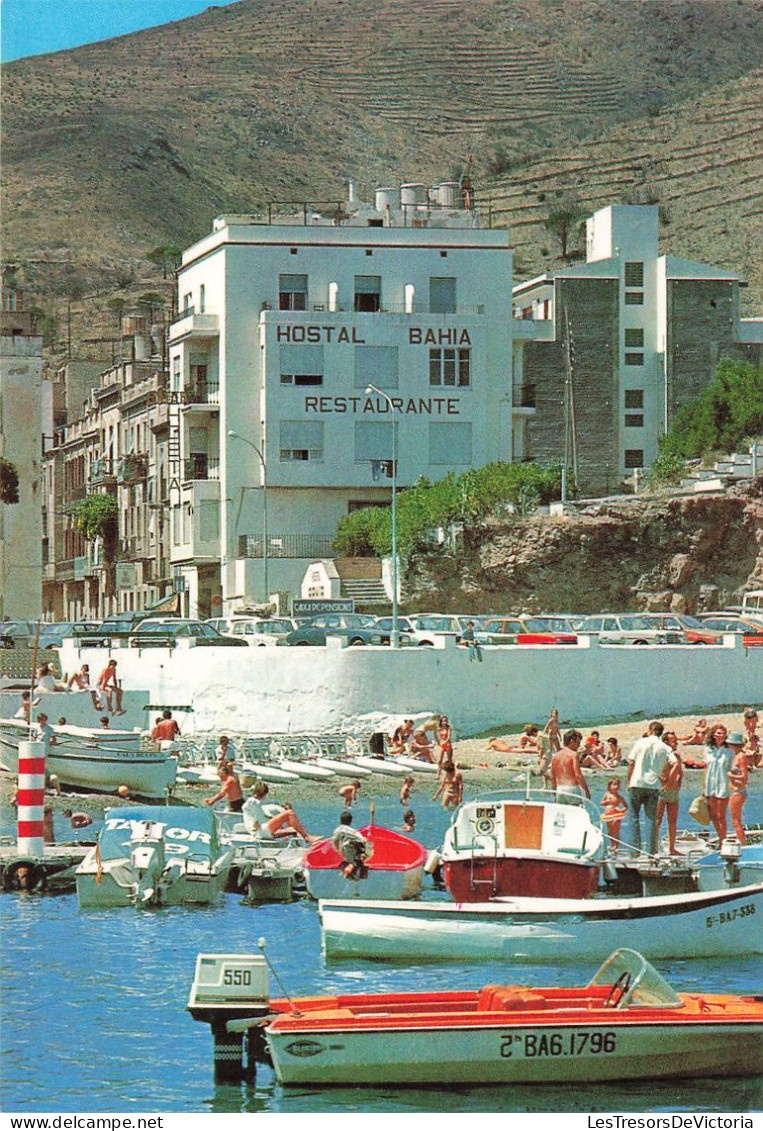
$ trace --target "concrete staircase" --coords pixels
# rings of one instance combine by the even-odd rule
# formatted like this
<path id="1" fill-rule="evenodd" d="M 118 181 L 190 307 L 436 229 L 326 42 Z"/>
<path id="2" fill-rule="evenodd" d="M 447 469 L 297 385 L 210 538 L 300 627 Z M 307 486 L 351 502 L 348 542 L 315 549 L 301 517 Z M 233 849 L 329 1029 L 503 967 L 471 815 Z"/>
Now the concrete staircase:
<path id="1" fill-rule="evenodd" d="M 721 491 L 732 481 L 751 478 L 763 472 L 763 440 L 757 440 L 748 451 L 741 453 L 734 453 L 717 461 L 712 467 L 699 468 L 683 477 L 680 486 L 682 490 L 698 492 Z"/>
<path id="2" fill-rule="evenodd" d="M 334 560 L 334 565 L 340 578 L 341 596 L 354 599 L 358 611 L 365 611 L 372 608 L 388 610 L 390 603 L 382 581 L 382 569 L 380 560 L 375 558 L 347 558 Z"/>

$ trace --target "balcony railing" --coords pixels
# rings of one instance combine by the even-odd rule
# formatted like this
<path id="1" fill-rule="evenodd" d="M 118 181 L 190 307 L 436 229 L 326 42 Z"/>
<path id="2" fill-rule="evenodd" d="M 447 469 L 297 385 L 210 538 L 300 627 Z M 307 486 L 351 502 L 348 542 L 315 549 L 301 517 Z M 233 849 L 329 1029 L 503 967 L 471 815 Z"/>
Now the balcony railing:
<path id="1" fill-rule="evenodd" d="M 182 392 L 182 397 L 183 403 L 187 405 L 208 404 L 219 404 L 220 397 L 219 384 L 207 381 L 203 382 L 192 383 L 186 386 Z"/>
<path id="2" fill-rule="evenodd" d="M 380 304 L 375 310 L 364 312 L 371 313 L 402 315 L 442 317 L 463 317 L 484 315 L 485 309 L 483 304 L 471 305 L 456 305 L 451 311 L 433 311 L 427 302 L 414 302 L 409 306 L 404 303 L 385 303 Z M 283 316 L 288 315 L 318 313 L 339 314 L 357 314 L 353 295 L 340 302 L 331 311 L 327 303 L 306 302 L 304 307 L 298 309 L 288 308 L 280 308 L 278 300 L 261 303 L 261 312 L 276 311 Z"/>
<path id="3" fill-rule="evenodd" d="M 132 454 L 124 457 L 118 461 L 117 468 L 117 481 L 121 484 L 131 484 L 143 480 L 147 477 L 148 465 L 148 457 L 145 455 Z"/>
<path id="4" fill-rule="evenodd" d="M 122 538 L 119 542 L 119 560 L 138 560 L 147 556 L 148 550 L 146 545 L 143 539 L 137 536 L 126 538 Z"/>
<path id="5" fill-rule="evenodd" d="M 220 474 L 219 458 L 200 454 L 193 454 L 184 461 L 184 481 L 199 480 L 219 480 Z"/>
<path id="6" fill-rule="evenodd" d="M 533 382 L 532 384 L 525 384 L 514 388 L 514 402 L 515 406 L 525 408 L 536 408 L 536 386 Z"/>
<path id="7" fill-rule="evenodd" d="M 116 462 L 106 456 L 90 462 L 90 480 L 91 484 L 101 484 L 112 481 L 116 478 Z"/>
<path id="8" fill-rule="evenodd" d="M 275 534 L 268 537 L 268 558 L 302 558 L 314 560 L 333 556 L 333 540 L 331 536 L 300 534 Z M 238 558 L 263 558 L 263 538 L 255 535 L 239 535 Z"/>

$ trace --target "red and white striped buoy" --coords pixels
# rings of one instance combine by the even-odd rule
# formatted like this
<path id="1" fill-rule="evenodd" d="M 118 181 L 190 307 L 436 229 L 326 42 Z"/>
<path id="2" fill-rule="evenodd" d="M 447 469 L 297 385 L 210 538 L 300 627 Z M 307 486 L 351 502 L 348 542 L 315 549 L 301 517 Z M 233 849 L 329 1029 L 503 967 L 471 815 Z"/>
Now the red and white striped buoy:
<path id="1" fill-rule="evenodd" d="M 45 776 L 46 761 L 45 754 L 45 743 L 38 741 L 20 741 L 19 746 L 18 769 L 18 809 L 17 848 L 19 853 L 42 857 L 44 853 L 44 822 Z"/>

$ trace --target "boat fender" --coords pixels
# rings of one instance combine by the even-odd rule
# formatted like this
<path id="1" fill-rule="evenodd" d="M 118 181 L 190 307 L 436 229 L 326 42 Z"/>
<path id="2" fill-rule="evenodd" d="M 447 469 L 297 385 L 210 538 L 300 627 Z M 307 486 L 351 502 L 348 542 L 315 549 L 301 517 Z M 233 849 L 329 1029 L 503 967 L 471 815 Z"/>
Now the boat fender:
<path id="1" fill-rule="evenodd" d="M 434 874 L 440 866 L 441 862 L 441 857 L 439 852 L 435 849 L 429 852 L 423 869 L 426 874 Z"/>
<path id="2" fill-rule="evenodd" d="M 46 876 L 44 868 L 29 860 L 22 859 L 15 862 L 5 869 L 2 879 L 3 890 L 10 892 L 18 891 L 41 892 L 45 890 L 46 882 Z"/>

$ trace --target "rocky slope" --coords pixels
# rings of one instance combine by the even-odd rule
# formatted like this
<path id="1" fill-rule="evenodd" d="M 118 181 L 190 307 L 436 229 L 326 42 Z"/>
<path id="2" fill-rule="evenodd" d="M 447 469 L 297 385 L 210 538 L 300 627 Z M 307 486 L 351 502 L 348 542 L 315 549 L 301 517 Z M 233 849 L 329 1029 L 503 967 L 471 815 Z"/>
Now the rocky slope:
<path id="1" fill-rule="evenodd" d="M 482 612 L 558 612 L 591 613 L 602 611 L 641 610 L 701 611 L 739 602 L 742 588 L 763 587 L 763 475 L 754 482 L 730 489 L 722 495 L 643 497 L 576 506 L 566 517 L 537 516 L 496 520 L 466 530 L 456 556 L 440 551 L 412 559 L 405 580 L 405 608 L 412 610 L 442 610 Z"/>

